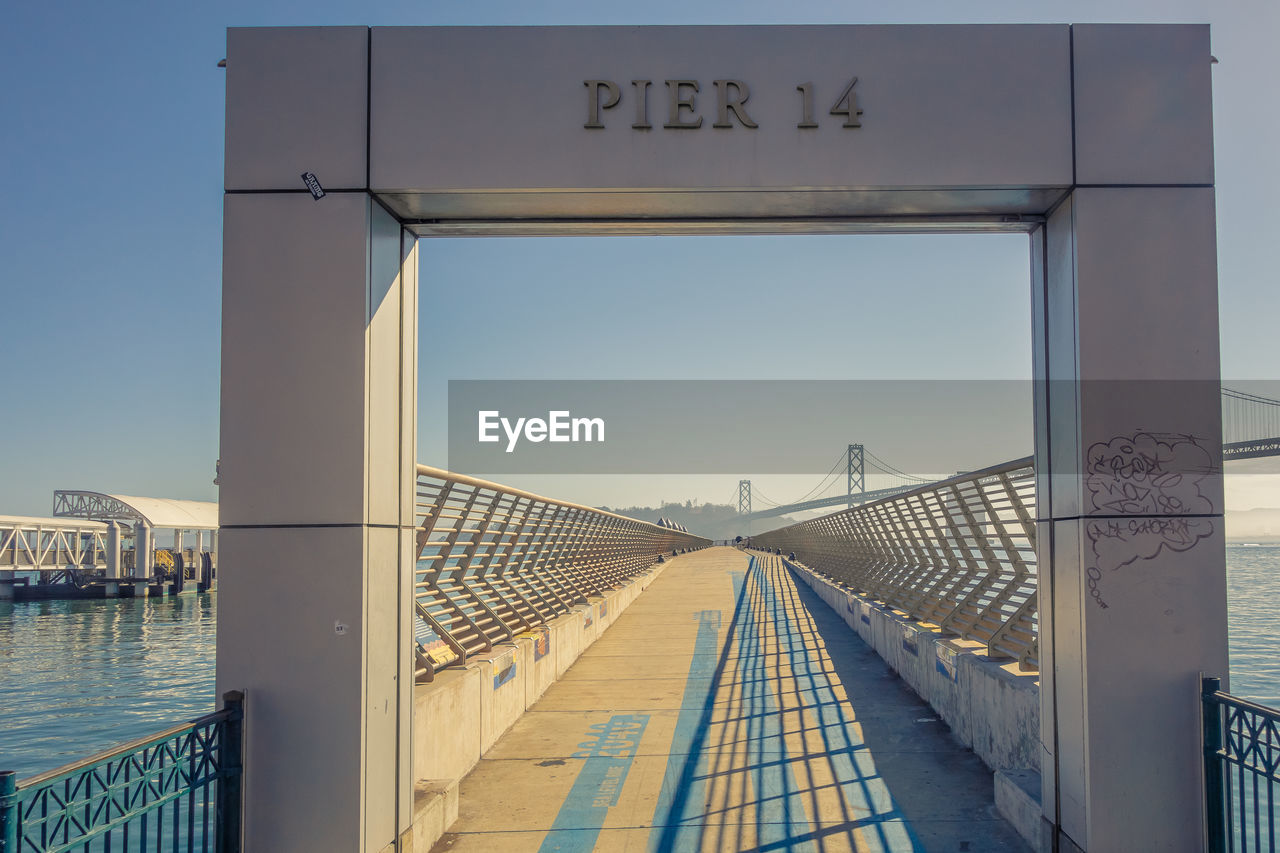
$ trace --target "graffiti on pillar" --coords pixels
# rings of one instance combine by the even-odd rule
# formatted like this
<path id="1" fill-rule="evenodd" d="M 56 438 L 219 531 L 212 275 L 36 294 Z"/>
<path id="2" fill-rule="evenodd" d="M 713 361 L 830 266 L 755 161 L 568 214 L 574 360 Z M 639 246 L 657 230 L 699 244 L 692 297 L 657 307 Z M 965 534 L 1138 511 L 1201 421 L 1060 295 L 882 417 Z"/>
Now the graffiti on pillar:
<path id="1" fill-rule="evenodd" d="M 1219 473 L 1209 453 L 1197 438 L 1191 436 L 1140 432 L 1130 436 L 1122 436 L 1091 445 L 1086 457 L 1086 484 L 1094 512 L 1125 515 L 1212 514 L 1216 509 L 1209 497 L 1203 494 L 1200 487 L 1204 480 Z"/>
<path id="2" fill-rule="evenodd" d="M 1089 594 L 1100 608 L 1108 608 L 1098 584 L 1106 574 L 1136 561 L 1153 559 L 1163 551 L 1186 552 L 1215 531 L 1212 519 L 1201 517 L 1217 512 L 1213 501 L 1201 488 L 1221 471 L 1199 439 L 1186 435 L 1140 432 L 1091 445 L 1086 456 L 1085 483 L 1091 505 L 1090 515 L 1127 517 L 1090 519 L 1085 526 L 1094 561 L 1087 570 Z"/>

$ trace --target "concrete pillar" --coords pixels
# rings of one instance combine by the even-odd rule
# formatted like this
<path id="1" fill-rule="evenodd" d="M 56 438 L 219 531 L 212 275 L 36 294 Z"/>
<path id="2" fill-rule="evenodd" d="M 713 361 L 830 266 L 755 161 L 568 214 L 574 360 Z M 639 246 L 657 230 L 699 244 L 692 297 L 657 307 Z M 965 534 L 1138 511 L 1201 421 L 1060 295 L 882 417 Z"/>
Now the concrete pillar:
<path id="1" fill-rule="evenodd" d="M 117 597 L 119 590 L 119 583 L 110 580 L 122 578 L 121 553 L 121 528 L 119 523 L 113 520 L 108 522 L 108 526 L 105 555 L 107 584 L 105 585 L 107 597 Z"/>
<path id="2" fill-rule="evenodd" d="M 147 595 L 154 564 L 154 552 L 153 531 L 151 527 L 144 522 L 138 521 L 134 526 L 134 546 L 135 560 L 133 576 L 137 581 L 134 585 L 135 597 L 143 597 Z"/>
<path id="3" fill-rule="evenodd" d="M 1198 850 L 1202 838 L 1198 676 L 1228 674 L 1214 208 L 1208 27 L 1074 26 L 1075 189 L 1034 238 L 1038 509 L 1041 638 L 1042 770 L 1046 834 L 1064 851 Z"/>
<path id="4" fill-rule="evenodd" d="M 224 250 L 220 505 L 222 564 L 219 585 L 217 688 L 246 690 L 245 850 L 256 851 L 329 849 L 369 852 L 412 848 L 411 639 L 415 457 L 417 292 L 415 239 L 367 193 L 366 118 L 368 32 L 364 27 L 318 30 L 233 30 L 229 32 Z M 328 194 L 320 199 L 300 191 L 302 171 L 313 172 Z"/>
<path id="5" fill-rule="evenodd" d="M 191 566 L 193 583 L 196 587 L 197 591 L 200 591 L 200 586 L 203 582 L 203 576 L 202 572 L 203 566 L 204 534 L 203 530 L 196 530 L 191 533 L 193 533 L 194 541 L 192 549 L 193 560 Z"/>
<path id="6" fill-rule="evenodd" d="M 119 523 L 113 520 L 108 522 L 105 559 L 106 563 L 106 577 L 111 578 L 122 578 L 121 555 L 121 528 Z"/>

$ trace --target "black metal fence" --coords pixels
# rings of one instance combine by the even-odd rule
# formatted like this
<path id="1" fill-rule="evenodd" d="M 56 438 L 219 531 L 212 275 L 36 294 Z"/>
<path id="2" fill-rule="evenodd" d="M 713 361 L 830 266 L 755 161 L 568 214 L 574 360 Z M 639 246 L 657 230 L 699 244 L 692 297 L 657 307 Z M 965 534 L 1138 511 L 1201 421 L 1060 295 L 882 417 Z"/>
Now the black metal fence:
<path id="1" fill-rule="evenodd" d="M 1280 848 L 1280 834 L 1277 830 L 1277 809 L 1280 805 L 1280 709 L 1259 705 L 1221 691 L 1220 678 L 1204 678 L 1202 684 L 1206 805 L 1209 853 L 1253 853 L 1258 850 L 1273 853 Z"/>
<path id="2" fill-rule="evenodd" d="M 61 853 L 65 851 L 124 853 L 149 850 L 194 853 L 236 853 L 240 851 L 243 695 L 233 691 L 225 695 L 222 709 L 91 757 L 20 781 L 12 771 L 0 772 L 0 853 Z"/>

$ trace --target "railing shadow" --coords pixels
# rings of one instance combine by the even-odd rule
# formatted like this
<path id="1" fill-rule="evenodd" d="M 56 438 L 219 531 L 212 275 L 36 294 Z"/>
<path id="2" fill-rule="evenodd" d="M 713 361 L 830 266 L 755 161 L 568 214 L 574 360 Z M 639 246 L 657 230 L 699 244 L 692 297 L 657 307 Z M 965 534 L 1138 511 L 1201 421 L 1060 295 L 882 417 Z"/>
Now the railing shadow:
<path id="1" fill-rule="evenodd" d="M 662 852 L 689 849 L 826 851 L 830 850 L 919 851 L 954 842 L 958 825 L 975 850 L 1021 850 L 1010 828 L 997 829 L 990 803 L 992 779 L 979 760 L 948 735 L 943 724 L 813 591 L 795 580 L 776 557 L 757 556 L 746 574 L 736 577 L 737 601 L 691 750 L 683 759 L 678 790 L 666 814 L 657 814 L 649 849 Z M 989 824 L 987 836 L 970 832 L 976 820 Z"/>

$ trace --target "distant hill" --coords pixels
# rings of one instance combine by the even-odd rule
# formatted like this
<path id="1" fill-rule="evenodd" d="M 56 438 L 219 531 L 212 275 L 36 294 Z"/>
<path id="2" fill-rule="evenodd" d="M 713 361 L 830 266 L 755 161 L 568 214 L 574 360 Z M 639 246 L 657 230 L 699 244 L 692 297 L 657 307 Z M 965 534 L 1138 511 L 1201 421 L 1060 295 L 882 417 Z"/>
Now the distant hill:
<path id="1" fill-rule="evenodd" d="M 684 503 L 665 503 L 660 506 L 600 507 L 601 509 L 637 519 L 655 522 L 661 517 L 669 518 L 683 525 L 693 534 L 714 539 L 730 539 L 738 535 L 747 535 L 746 526 L 740 521 L 735 507 L 727 504 L 698 504 L 688 501 Z M 1251 510 L 1228 512 L 1226 516 L 1226 540 L 1233 543 L 1248 542 L 1266 544 L 1280 544 L 1280 508 L 1259 508 Z M 759 533 L 796 523 L 799 519 L 793 517 L 783 516 L 753 522 L 750 533 Z"/>
<path id="2" fill-rule="evenodd" d="M 1280 543 L 1280 508 L 1258 508 L 1250 510 L 1230 512 L 1226 513 L 1226 538 L 1228 542 Z"/>
<path id="3" fill-rule="evenodd" d="M 665 503 L 658 507 L 641 506 L 619 507 L 604 506 L 599 509 L 646 521 L 655 522 L 662 517 L 671 519 L 687 528 L 692 534 L 713 539 L 730 539 L 736 536 L 749 534 L 745 524 L 739 520 L 736 507 L 726 504 L 694 504 L 691 500 L 684 503 Z M 749 532 L 760 533 L 795 523 L 796 519 L 785 516 L 754 521 Z"/>

